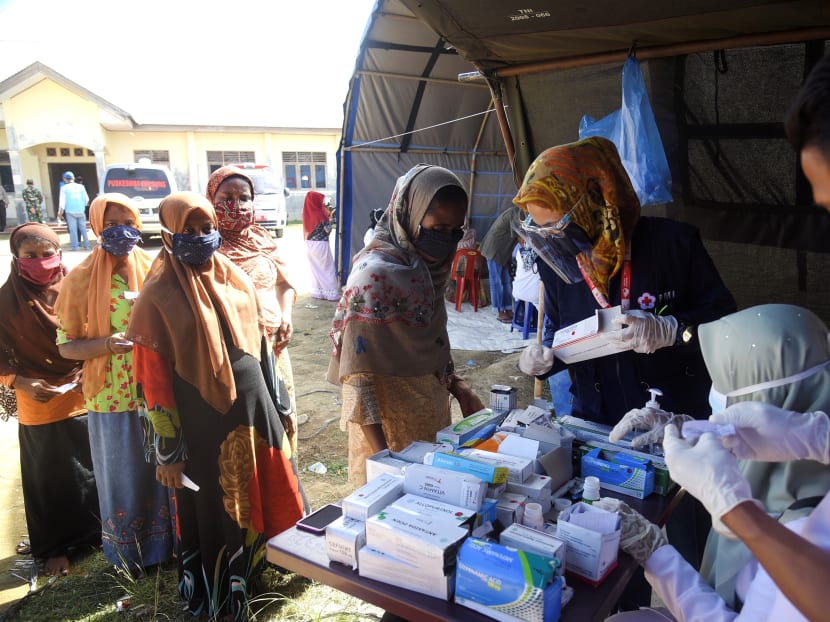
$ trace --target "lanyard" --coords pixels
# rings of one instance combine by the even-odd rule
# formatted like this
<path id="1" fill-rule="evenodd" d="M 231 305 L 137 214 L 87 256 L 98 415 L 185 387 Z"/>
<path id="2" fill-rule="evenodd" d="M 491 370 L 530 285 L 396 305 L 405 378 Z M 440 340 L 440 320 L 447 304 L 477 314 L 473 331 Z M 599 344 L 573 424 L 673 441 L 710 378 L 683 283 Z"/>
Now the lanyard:
<path id="1" fill-rule="evenodd" d="M 631 262 L 630 257 L 627 253 L 623 263 L 621 279 L 621 301 L 620 305 L 623 312 L 627 311 L 630 307 L 631 285 Z M 597 302 L 603 308 L 610 308 L 611 306 L 607 299 L 597 287 L 589 276 L 585 272 L 580 264 L 580 270 L 586 283 Z"/>

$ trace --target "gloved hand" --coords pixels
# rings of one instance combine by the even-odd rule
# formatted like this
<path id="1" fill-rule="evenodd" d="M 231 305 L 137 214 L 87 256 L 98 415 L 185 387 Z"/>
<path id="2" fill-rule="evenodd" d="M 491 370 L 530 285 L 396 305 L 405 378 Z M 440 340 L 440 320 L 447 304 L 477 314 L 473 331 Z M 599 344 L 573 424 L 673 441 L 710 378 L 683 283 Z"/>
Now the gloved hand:
<path id="1" fill-rule="evenodd" d="M 519 369 L 526 374 L 534 376 L 542 375 L 552 368 L 554 361 L 553 349 L 539 344 L 532 344 L 525 349 L 520 356 L 519 365 Z"/>
<path id="2" fill-rule="evenodd" d="M 667 424 L 673 423 L 679 426 L 684 422 L 694 418 L 683 414 L 675 414 L 658 408 L 646 407 L 629 410 L 609 433 L 609 441 L 618 442 L 628 433 L 634 430 L 646 430 L 647 432 L 634 437 L 631 442 L 632 449 L 643 445 L 662 442 L 664 434 L 664 429 Z"/>
<path id="3" fill-rule="evenodd" d="M 722 438 L 721 443 L 740 459 L 771 462 L 782 462 L 800 459 L 812 459 L 830 465 L 830 419 L 824 412 L 804 413 L 788 411 L 766 403 L 758 402 L 739 402 L 718 413 L 712 415 L 709 420 L 716 423 L 734 424 L 737 435 Z"/>
<path id="4" fill-rule="evenodd" d="M 661 348 L 674 345 L 678 324 L 677 319 L 672 316 L 661 316 L 640 310 L 629 310 L 620 316 L 613 319 L 613 323 L 620 326 L 627 325 L 622 330 L 610 335 L 608 338 L 620 344 L 630 344 L 635 352 L 642 353 L 652 353 Z"/>
<path id="5" fill-rule="evenodd" d="M 661 528 L 647 519 L 624 502 L 615 498 L 605 497 L 593 503 L 594 506 L 613 512 L 618 512 L 620 516 L 621 531 L 620 548 L 631 556 L 641 565 L 659 548 L 668 543 Z"/>
<path id="6" fill-rule="evenodd" d="M 739 469 L 737 459 L 729 450 L 723 447 L 719 438 L 711 433 L 704 433 L 694 446 L 680 437 L 678 429 L 673 425 L 666 425 L 663 443 L 665 458 L 672 479 L 701 501 L 712 517 L 713 529 L 725 537 L 736 539 L 734 535 L 721 521 L 721 517 L 739 504 L 749 501 L 754 503 L 763 509 L 762 504 L 753 498 L 749 484 Z"/>

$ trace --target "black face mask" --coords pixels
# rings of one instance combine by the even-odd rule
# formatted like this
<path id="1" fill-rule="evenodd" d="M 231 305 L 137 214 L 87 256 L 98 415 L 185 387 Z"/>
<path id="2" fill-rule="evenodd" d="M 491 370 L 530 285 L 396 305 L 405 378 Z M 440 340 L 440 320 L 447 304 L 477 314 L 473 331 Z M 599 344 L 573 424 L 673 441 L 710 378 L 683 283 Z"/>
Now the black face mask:
<path id="1" fill-rule="evenodd" d="M 438 230 L 427 229 L 419 227 L 418 237 L 413 243 L 416 249 L 421 253 L 437 261 L 443 260 L 454 254 L 456 250 L 458 242 L 463 238 L 463 230 L 455 230 L 449 233 Z"/>

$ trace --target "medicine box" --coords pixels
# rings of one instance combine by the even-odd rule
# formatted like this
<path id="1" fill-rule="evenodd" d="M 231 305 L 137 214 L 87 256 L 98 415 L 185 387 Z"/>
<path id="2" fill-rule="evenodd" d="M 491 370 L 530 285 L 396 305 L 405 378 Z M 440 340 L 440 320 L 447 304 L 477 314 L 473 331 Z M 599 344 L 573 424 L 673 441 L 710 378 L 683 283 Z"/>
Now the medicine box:
<path id="1" fill-rule="evenodd" d="M 475 522 L 477 513 L 473 510 L 412 494 L 405 494 L 395 501 L 390 507 L 419 514 L 423 514 L 442 517 L 448 521 L 467 528 L 471 528 Z"/>
<path id="2" fill-rule="evenodd" d="M 555 536 L 520 524 L 513 524 L 503 530 L 498 540 L 502 545 L 537 554 L 544 557 L 556 559 L 559 565 L 558 574 L 563 574 L 566 566 L 566 555 L 567 547 L 566 543 Z"/>
<path id="3" fill-rule="evenodd" d="M 447 469 L 476 476 L 491 484 L 500 484 L 506 482 L 508 477 L 508 471 L 507 467 L 501 467 L 481 462 L 469 457 L 454 453 L 442 453 L 428 453 L 424 460 L 424 464 Z"/>
<path id="4" fill-rule="evenodd" d="M 413 494 L 478 511 L 486 495 L 487 489 L 487 483 L 478 477 L 422 464 L 410 464 L 405 471 L 403 481 L 403 492 L 407 494 Z"/>
<path id="5" fill-rule="evenodd" d="M 649 460 L 651 462 L 654 472 L 654 482 L 653 491 L 658 494 L 665 496 L 676 487 L 676 483 L 671 479 L 664 457 L 647 453 L 633 449 L 619 446 L 615 443 L 596 441 L 592 441 L 581 445 L 579 449 L 581 456 L 597 447 L 606 451 L 622 453 L 636 457 Z"/>
<path id="6" fill-rule="evenodd" d="M 505 528 L 514 523 L 521 523 L 524 516 L 524 506 L 527 501 L 527 497 L 523 495 L 506 492 L 499 496 L 497 503 L 497 521 Z"/>
<path id="7" fill-rule="evenodd" d="M 605 309 L 596 309 L 594 315 L 574 324 L 560 329 L 555 332 L 552 344 L 554 356 L 568 364 L 601 357 L 631 349 L 633 345 L 631 341 L 620 343 L 616 341 L 609 339 L 609 335 L 620 331 L 621 327 L 613 323 L 614 319 L 621 316 L 621 306 L 617 306 Z"/>
<path id="8" fill-rule="evenodd" d="M 480 431 L 485 427 L 491 424 L 499 424 L 504 418 L 506 413 L 496 413 L 489 409 L 485 408 L 441 430 L 436 433 L 436 442 L 447 444 L 457 447 L 471 439 Z"/>
<path id="9" fill-rule="evenodd" d="M 390 452 L 391 457 L 410 463 L 414 463 L 423 464 L 425 455 L 430 452 L 447 451 L 451 451 L 451 448 L 444 444 L 421 441 L 415 441 L 399 452 Z"/>
<path id="10" fill-rule="evenodd" d="M 615 514 L 581 502 L 564 509 L 558 518 L 556 537 L 567 543 L 566 554 L 566 570 L 597 586 L 616 566 L 620 538 L 621 534 L 619 516 Z M 585 514 L 594 516 L 579 516 Z"/>
<path id="11" fill-rule="evenodd" d="M 380 551 L 365 546 L 359 550 L 358 558 L 359 562 L 357 573 L 361 576 L 444 600 L 452 598 L 455 581 L 455 572 L 445 573 L 418 567 Z"/>
<path id="12" fill-rule="evenodd" d="M 388 449 L 384 449 L 366 459 L 366 472 L 367 482 L 372 480 L 382 473 L 388 473 L 400 476 L 403 474 L 403 469 L 410 463 L 403 460 L 393 457 Z"/>
<path id="13" fill-rule="evenodd" d="M 599 448 L 593 448 L 582 455 L 581 469 L 582 477 L 594 476 L 599 479 L 601 488 L 610 490 L 642 499 L 651 494 L 654 487 L 654 470 L 649 459 L 634 456 L 621 452 L 613 452 Z"/>
<path id="14" fill-rule="evenodd" d="M 358 551 L 366 544 L 365 523 L 345 516 L 341 516 L 326 527 L 325 533 L 327 554 L 330 560 L 342 563 L 357 570 L 358 564 Z"/>
<path id="15" fill-rule="evenodd" d="M 534 471 L 535 460 L 503 453 L 498 453 L 471 448 L 459 451 L 460 454 L 480 462 L 500 467 L 506 467 L 508 472 L 507 481 L 519 483 L 525 481 Z"/>
<path id="16" fill-rule="evenodd" d="M 342 506 L 344 515 L 357 520 L 365 521 L 369 517 L 392 503 L 404 493 L 404 477 L 383 473 L 378 476 L 343 499 Z"/>
<path id="17" fill-rule="evenodd" d="M 519 432 L 524 428 L 534 423 L 544 425 L 550 422 L 551 416 L 550 411 L 531 405 L 523 409 L 514 409 L 510 411 L 500 426 L 500 430 L 516 431 Z"/>
<path id="18" fill-rule="evenodd" d="M 483 540 L 468 538 L 459 551 L 455 588 L 455 602 L 477 611 L 494 619 L 507 622 L 558 622 L 561 613 L 562 580 L 555 572 L 556 563 L 550 559 Z"/>
<path id="19" fill-rule="evenodd" d="M 495 384 L 491 386 L 490 397 L 490 409 L 494 411 L 508 411 L 517 407 L 517 388 L 506 385 Z"/>
<path id="20" fill-rule="evenodd" d="M 439 568 L 444 571 L 454 565 L 458 546 L 469 534 L 469 530 L 441 516 L 418 514 L 390 506 L 386 509 L 371 517 L 366 522 L 366 545 L 373 549 L 381 551 L 395 558 L 415 565 L 420 568 Z"/>
<path id="21" fill-rule="evenodd" d="M 531 501 L 542 504 L 542 512 L 545 513 L 549 511 L 551 507 L 552 481 L 549 476 L 533 473 L 525 481 L 520 483 L 508 482 L 506 491 L 524 495 Z"/>

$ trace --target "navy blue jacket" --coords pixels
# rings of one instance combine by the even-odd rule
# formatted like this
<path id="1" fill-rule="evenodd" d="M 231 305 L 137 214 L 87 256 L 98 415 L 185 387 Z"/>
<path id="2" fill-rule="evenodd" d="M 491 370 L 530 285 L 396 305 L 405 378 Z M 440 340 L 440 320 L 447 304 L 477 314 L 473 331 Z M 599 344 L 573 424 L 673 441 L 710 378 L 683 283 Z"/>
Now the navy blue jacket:
<path id="1" fill-rule="evenodd" d="M 567 366 L 557 359 L 552 369 L 544 378 L 567 367 L 572 380 L 573 415 L 613 426 L 629 409 L 642 407 L 649 398 L 648 387 L 660 388 L 665 395 L 658 400 L 664 410 L 705 418 L 710 414 L 708 399 L 711 381 L 702 358 L 697 337 L 689 344 L 680 344 L 660 349 L 651 355 L 628 351 Z M 660 315 L 673 315 L 683 324 L 697 326 L 736 311 L 735 301 L 723 282 L 695 227 L 678 221 L 653 217 L 641 217 L 635 226 L 631 247 L 631 293 L 630 308 L 656 312 L 665 306 Z M 555 330 L 592 316 L 599 306 L 585 282 L 567 285 L 542 260 L 537 259 L 538 270 L 545 287 L 545 311 L 548 318 L 543 343 L 550 346 Z M 612 306 L 620 303 L 621 270 L 610 280 L 608 301 Z"/>

